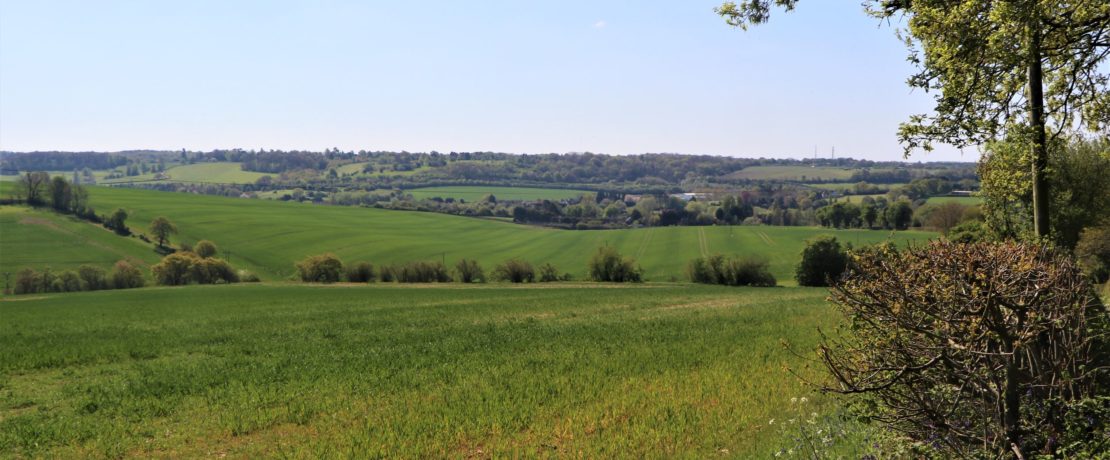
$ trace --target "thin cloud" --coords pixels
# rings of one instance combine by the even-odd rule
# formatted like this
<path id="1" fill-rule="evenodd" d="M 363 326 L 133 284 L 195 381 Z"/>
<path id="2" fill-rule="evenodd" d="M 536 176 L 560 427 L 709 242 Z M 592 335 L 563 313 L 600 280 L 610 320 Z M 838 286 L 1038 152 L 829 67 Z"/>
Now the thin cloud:
<path id="1" fill-rule="evenodd" d="M 603 20 L 599 20 L 593 24 L 593 28 L 598 29 L 602 29 L 606 27 L 607 23 Z"/>

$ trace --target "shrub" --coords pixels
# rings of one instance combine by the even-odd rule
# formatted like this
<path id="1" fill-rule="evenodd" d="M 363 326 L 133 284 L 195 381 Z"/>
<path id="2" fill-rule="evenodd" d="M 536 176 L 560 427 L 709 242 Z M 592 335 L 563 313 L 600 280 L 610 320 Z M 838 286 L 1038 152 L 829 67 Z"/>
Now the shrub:
<path id="1" fill-rule="evenodd" d="M 193 274 L 192 269 L 196 262 L 200 260 L 198 256 L 192 253 L 173 253 L 163 258 L 161 262 L 151 267 L 152 274 L 156 284 L 163 285 L 184 285 L 189 283 Z"/>
<path id="2" fill-rule="evenodd" d="M 295 265 L 297 269 L 301 280 L 307 282 L 332 283 L 340 281 L 343 267 L 342 261 L 332 254 L 329 253 L 320 255 L 307 257 Z"/>
<path id="3" fill-rule="evenodd" d="M 105 271 L 97 267 L 88 265 L 83 265 L 78 268 L 77 273 L 81 280 L 84 289 L 92 291 L 93 290 L 100 290 L 110 288 L 105 272 Z"/>
<path id="4" fill-rule="evenodd" d="M 382 282 L 392 282 L 396 281 L 395 266 L 382 266 L 380 270 L 379 277 Z"/>
<path id="5" fill-rule="evenodd" d="M 178 245 L 178 251 L 183 252 L 194 252 L 194 247 L 190 244 L 186 242 L 180 242 Z"/>
<path id="6" fill-rule="evenodd" d="M 145 284 L 145 280 L 141 271 L 131 263 L 125 260 L 119 260 L 114 267 L 111 276 L 111 282 L 114 288 L 119 289 L 137 288 L 141 287 Z"/>
<path id="7" fill-rule="evenodd" d="M 501 281 L 506 281 L 516 283 L 533 282 L 535 279 L 535 271 L 530 263 L 517 259 L 511 259 L 495 267 L 493 275 L 494 279 Z"/>
<path id="8" fill-rule="evenodd" d="M 71 271 L 65 271 L 60 273 L 54 282 L 55 285 L 53 291 L 58 292 L 77 292 L 82 291 L 82 281 L 77 272 Z"/>
<path id="9" fill-rule="evenodd" d="M 373 265 L 368 262 L 358 262 L 348 266 L 346 272 L 346 277 L 347 281 L 355 283 L 368 283 L 374 281 L 374 272 Z"/>
<path id="10" fill-rule="evenodd" d="M 1097 227 L 1092 227 L 1083 230 L 1076 247 L 1075 253 L 1084 272 L 1088 274 L 1094 283 L 1106 283 L 1110 277 L 1110 223 Z"/>
<path id="11" fill-rule="evenodd" d="M 616 249 L 608 246 L 598 247 L 598 250 L 591 259 L 588 266 L 589 276 L 593 281 L 606 282 L 642 282 L 642 270 L 636 264 L 634 259 L 622 257 Z"/>
<path id="12" fill-rule="evenodd" d="M 254 273 L 247 270 L 238 270 L 237 274 L 241 282 L 252 283 L 261 282 L 260 278 Z"/>
<path id="13" fill-rule="evenodd" d="M 25 268 L 16 273 L 14 292 L 16 294 L 26 294 L 39 292 L 40 286 L 37 273 L 33 269 Z"/>
<path id="14" fill-rule="evenodd" d="M 727 258 L 721 255 L 716 255 L 705 258 L 694 259 L 688 267 L 688 274 L 691 281 L 696 283 L 717 284 L 732 286 L 745 286 L 768 287 L 774 286 L 778 283 L 774 276 L 770 273 L 768 260 L 764 258 L 747 257 Z"/>
<path id="15" fill-rule="evenodd" d="M 394 273 L 396 280 L 402 283 L 450 282 L 451 278 L 445 265 L 440 262 L 436 262 L 414 261 L 399 266 L 395 266 Z"/>
<path id="16" fill-rule="evenodd" d="M 470 260 L 463 258 L 455 265 L 455 270 L 458 280 L 463 283 L 482 283 L 486 281 L 484 272 L 479 263 L 475 260 Z"/>
<path id="17" fill-rule="evenodd" d="M 1106 394 L 1107 317 L 1084 274 L 1070 257 L 1047 246 L 1024 244 L 964 244 L 936 241 L 900 252 L 891 245 L 853 253 L 848 274 L 833 287 L 832 299 L 847 321 L 845 329 L 824 338 L 817 355 L 829 372 L 825 390 L 865 398 L 854 406 L 863 418 L 882 421 L 885 429 L 934 450 L 937 458 L 1050 458 L 1090 458 L 1082 452 L 1106 452 L 1105 419 L 1107 401 L 1093 400 Z"/>
<path id="18" fill-rule="evenodd" d="M 847 268 L 848 258 L 846 251 L 841 247 L 835 237 L 823 235 L 808 242 L 802 253 L 802 258 L 796 269 L 795 278 L 801 286 L 829 286 L 830 282 L 839 279 Z"/>
<path id="19" fill-rule="evenodd" d="M 539 282 L 553 282 L 562 281 L 563 279 L 559 274 L 557 269 L 551 263 L 545 263 L 539 266 Z"/>
<path id="20" fill-rule="evenodd" d="M 200 284 L 214 284 L 235 283 L 239 282 L 239 278 L 238 274 L 225 260 L 213 258 L 198 258 L 193 260 L 193 264 L 189 270 L 189 275 L 190 281 Z"/>
<path id="21" fill-rule="evenodd" d="M 209 258 L 214 257 L 217 253 L 217 248 L 215 244 L 210 241 L 206 240 L 200 240 L 195 246 L 194 251 L 199 257 L 204 258 Z"/>

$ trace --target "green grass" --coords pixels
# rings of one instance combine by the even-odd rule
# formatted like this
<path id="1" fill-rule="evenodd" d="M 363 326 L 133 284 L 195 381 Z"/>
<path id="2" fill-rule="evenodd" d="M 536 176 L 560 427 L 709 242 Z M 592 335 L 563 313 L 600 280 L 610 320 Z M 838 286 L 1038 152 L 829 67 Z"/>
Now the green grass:
<path id="1" fill-rule="evenodd" d="M 851 178 L 853 170 L 834 167 L 783 166 L 752 166 L 730 174 L 726 177 L 737 179 L 766 180 L 789 180 L 796 181 L 819 180 L 847 180 Z"/>
<path id="2" fill-rule="evenodd" d="M 135 238 L 121 237 L 106 229 L 71 217 L 44 210 L 34 210 L 24 207 L 0 206 L 0 272 L 13 273 L 19 268 L 30 267 L 38 269 L 48 267 L 54 270 L 75 269 L 84 263 L 108 269 L 119 259 L 132 259 L 144 264 L 156 263 L 159 258 L 152 246 Z"/>
<path id="3" fill-rule="evenodd" d="M 557 200 L 575 198 L 587 192 L 582 190 L 554 189 L 519 187 L 467 186 L 445 186 L 443 187 L 431 187 L 406 190 L 405 193 L 411 193 L 415 199 L 423 199 L 436 197 L 445 198 L 463 199 L 470 202 L 479 200 L 492 193 L 498 200 L 538 200 L 542 199 Z"/>
<path id="4" fill-rule="evenodd" d="M 164 173 L 170 177 L 166 182 L 198 182 L 240 184 L 252 184 L 259 178 L 269 174 L 242 170 L 239 162 L 206 162 L 172 167 L 167 169 Z M 154 180 L 154 173 L 102 181 L 106 184 L 149 181 Z"/>
<path id="5" fill-rule="evenodd" d="M 936 196 L 928 198 L 926 204 L 941 204 L 950 202 L 954 202 L 966 205 L 978 205 L 982 203 L 982 197 L 976 196 Z"/>
<path id="6" fill-rule="evenodd" d="M 813 349 L 817 329 L 836 326 L 821 289 L 729 288 L 682 285 L 520 287 L 235 285 L 145 289 L 21 297 L 0 304 L 0 457 L 89 458 L 131 456 L 165 458 L 222 457 L 370 458 L 521 457 L 571 456 L 588 458 L 703 457 L 767 458 L 787 441 L 768 420 L 783 420 L 796 411 L 789 398 L 816 395 L 783 369 L 788 364 L 808 376 L 813 371 L 779 345 L 784 339 L 800 350 Z M 815 399 L 811 410 L 827 413 L 832 405 Z"/>
<path id="7" fill-rule="evenodd" d="M 815 183 L 805 184 L 805 185 L 816 188 L 827 190 L 847 190 L 854 189 L 857 183 L 853 182 L 847 183 Z M 891 190 L 907 185 L 906 183 L 893 183 L 889 184 L 869 184 L 881 188 Z"/>
<path id="8" fill-rule="evenodd" d="M 869 197 L 873 199 L 886 198 L 887 194 L 883 193 L 881 194 L 859 195 L 847 195 L 836 199 L 837 200 L 855 204 L 860 204 L 864 197 Z"/>
<path id="9" fill-rule="evenodd" d="M 91 202 L 102 214 L 121 207 L 129 212 L 129 227 L 143 233 L 155 217 L 165 216 L 177 225 L 180 233 L 171 240 L 193 243 L 201 239 L 213 240 L 223 251 L 230 251 L 232 265 L 254 271 L 265 279 L 283 279 L 294 274 L 293 263 L 309 255 L 331 252 L 348 262 L 367 260 L 377 265 L 416 260 L 445 260 L 450 266 L 462 257 L 478 259 L 487 269 L 514 256 L 537 264 L 548 262 L 582 280 L 589 258 L 602 245 L 613 245 L 622 253 L 636 258 L 650 281 L 684 280 L 688 261 L 706 254 L 747 254 L 767 257 L 780 284 L 793 284 L 792 274 L 805 240 L 820 234 L 832 234 L 855 244 L 868 244 L 892 238 L 899 243 L 915 240 L 921 242 L 936 235 L 931 232 L 890 232 L 859 230 L 835 230 L 812 227 L 773 227 L 769 226 L 669 227 L 616 230 L 576 231 L 524 226 L 507 222 L 439 214 L 232 198 L 120 188 L 90 187 Z M 20 268 L 8 260 L 23 260 L 5 253 L 0 259 L 0 270 L 10 271 Z M 56 255 L 59 264 L 70 264 L 64 253 Z M 24 249 L 13 244 L 12 255 Z M 2 239 L 7 227 L 0 228 Z"/>

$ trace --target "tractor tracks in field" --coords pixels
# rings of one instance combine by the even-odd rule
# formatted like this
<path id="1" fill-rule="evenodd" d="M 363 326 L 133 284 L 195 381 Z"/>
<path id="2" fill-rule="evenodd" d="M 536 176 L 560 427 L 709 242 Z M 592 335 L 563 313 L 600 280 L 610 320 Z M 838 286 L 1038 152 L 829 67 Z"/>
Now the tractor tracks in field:
<path id="1" fill-rule="evenodd" d="M 706 235 L 703 227 L 698 226 L 698 236 L 700 253 L 703 258 L 707 258 L 709 255 L 709 247 Z"/>
<path id="2" fill-rule="evenodd" d="M 654 234 L 654 227 L 648 227 L 645 233 L 645 235 L 636 253 L 636 260 L 642 260 L 648 246 L 649 246 Z"/>

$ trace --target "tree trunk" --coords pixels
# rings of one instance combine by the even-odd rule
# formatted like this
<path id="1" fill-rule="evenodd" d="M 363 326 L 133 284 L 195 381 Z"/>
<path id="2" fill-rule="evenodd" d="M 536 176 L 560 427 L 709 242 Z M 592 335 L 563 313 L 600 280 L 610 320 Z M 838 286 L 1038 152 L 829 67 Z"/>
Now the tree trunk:
<path id="1" fill-rule="evenodd" d="M 1030 45 L 1028 69 L 1027 98 L 1030 125 L 1032 132 L 1032 176 L 1034 219 L 1034 226 L 1036 237 L 1043 238 L 1049 235 L 1049 202 L 1047 178 L 1045 176 L 1048 162 L 1047 155 L 1046 123 L 1044 113 L 1043 80 L 1040 30 L 1033 25 L 1030 29 Z"/>
<path id="2" fill-rule="evenodd" d="M 1020 424 L 1020 394 L 1019 383 L 1020 373 L 1016 354 L 1013 347 L 1009 345 L 1008 350 L 1011 354 L 1005 368 L 1005 387 L 1003 396 L 1004 404 L 1003 421 L 1008 450 L 1012 450 L 1015 459 L 1021 459 L 1020 444 L 1021 433 Z"/>

